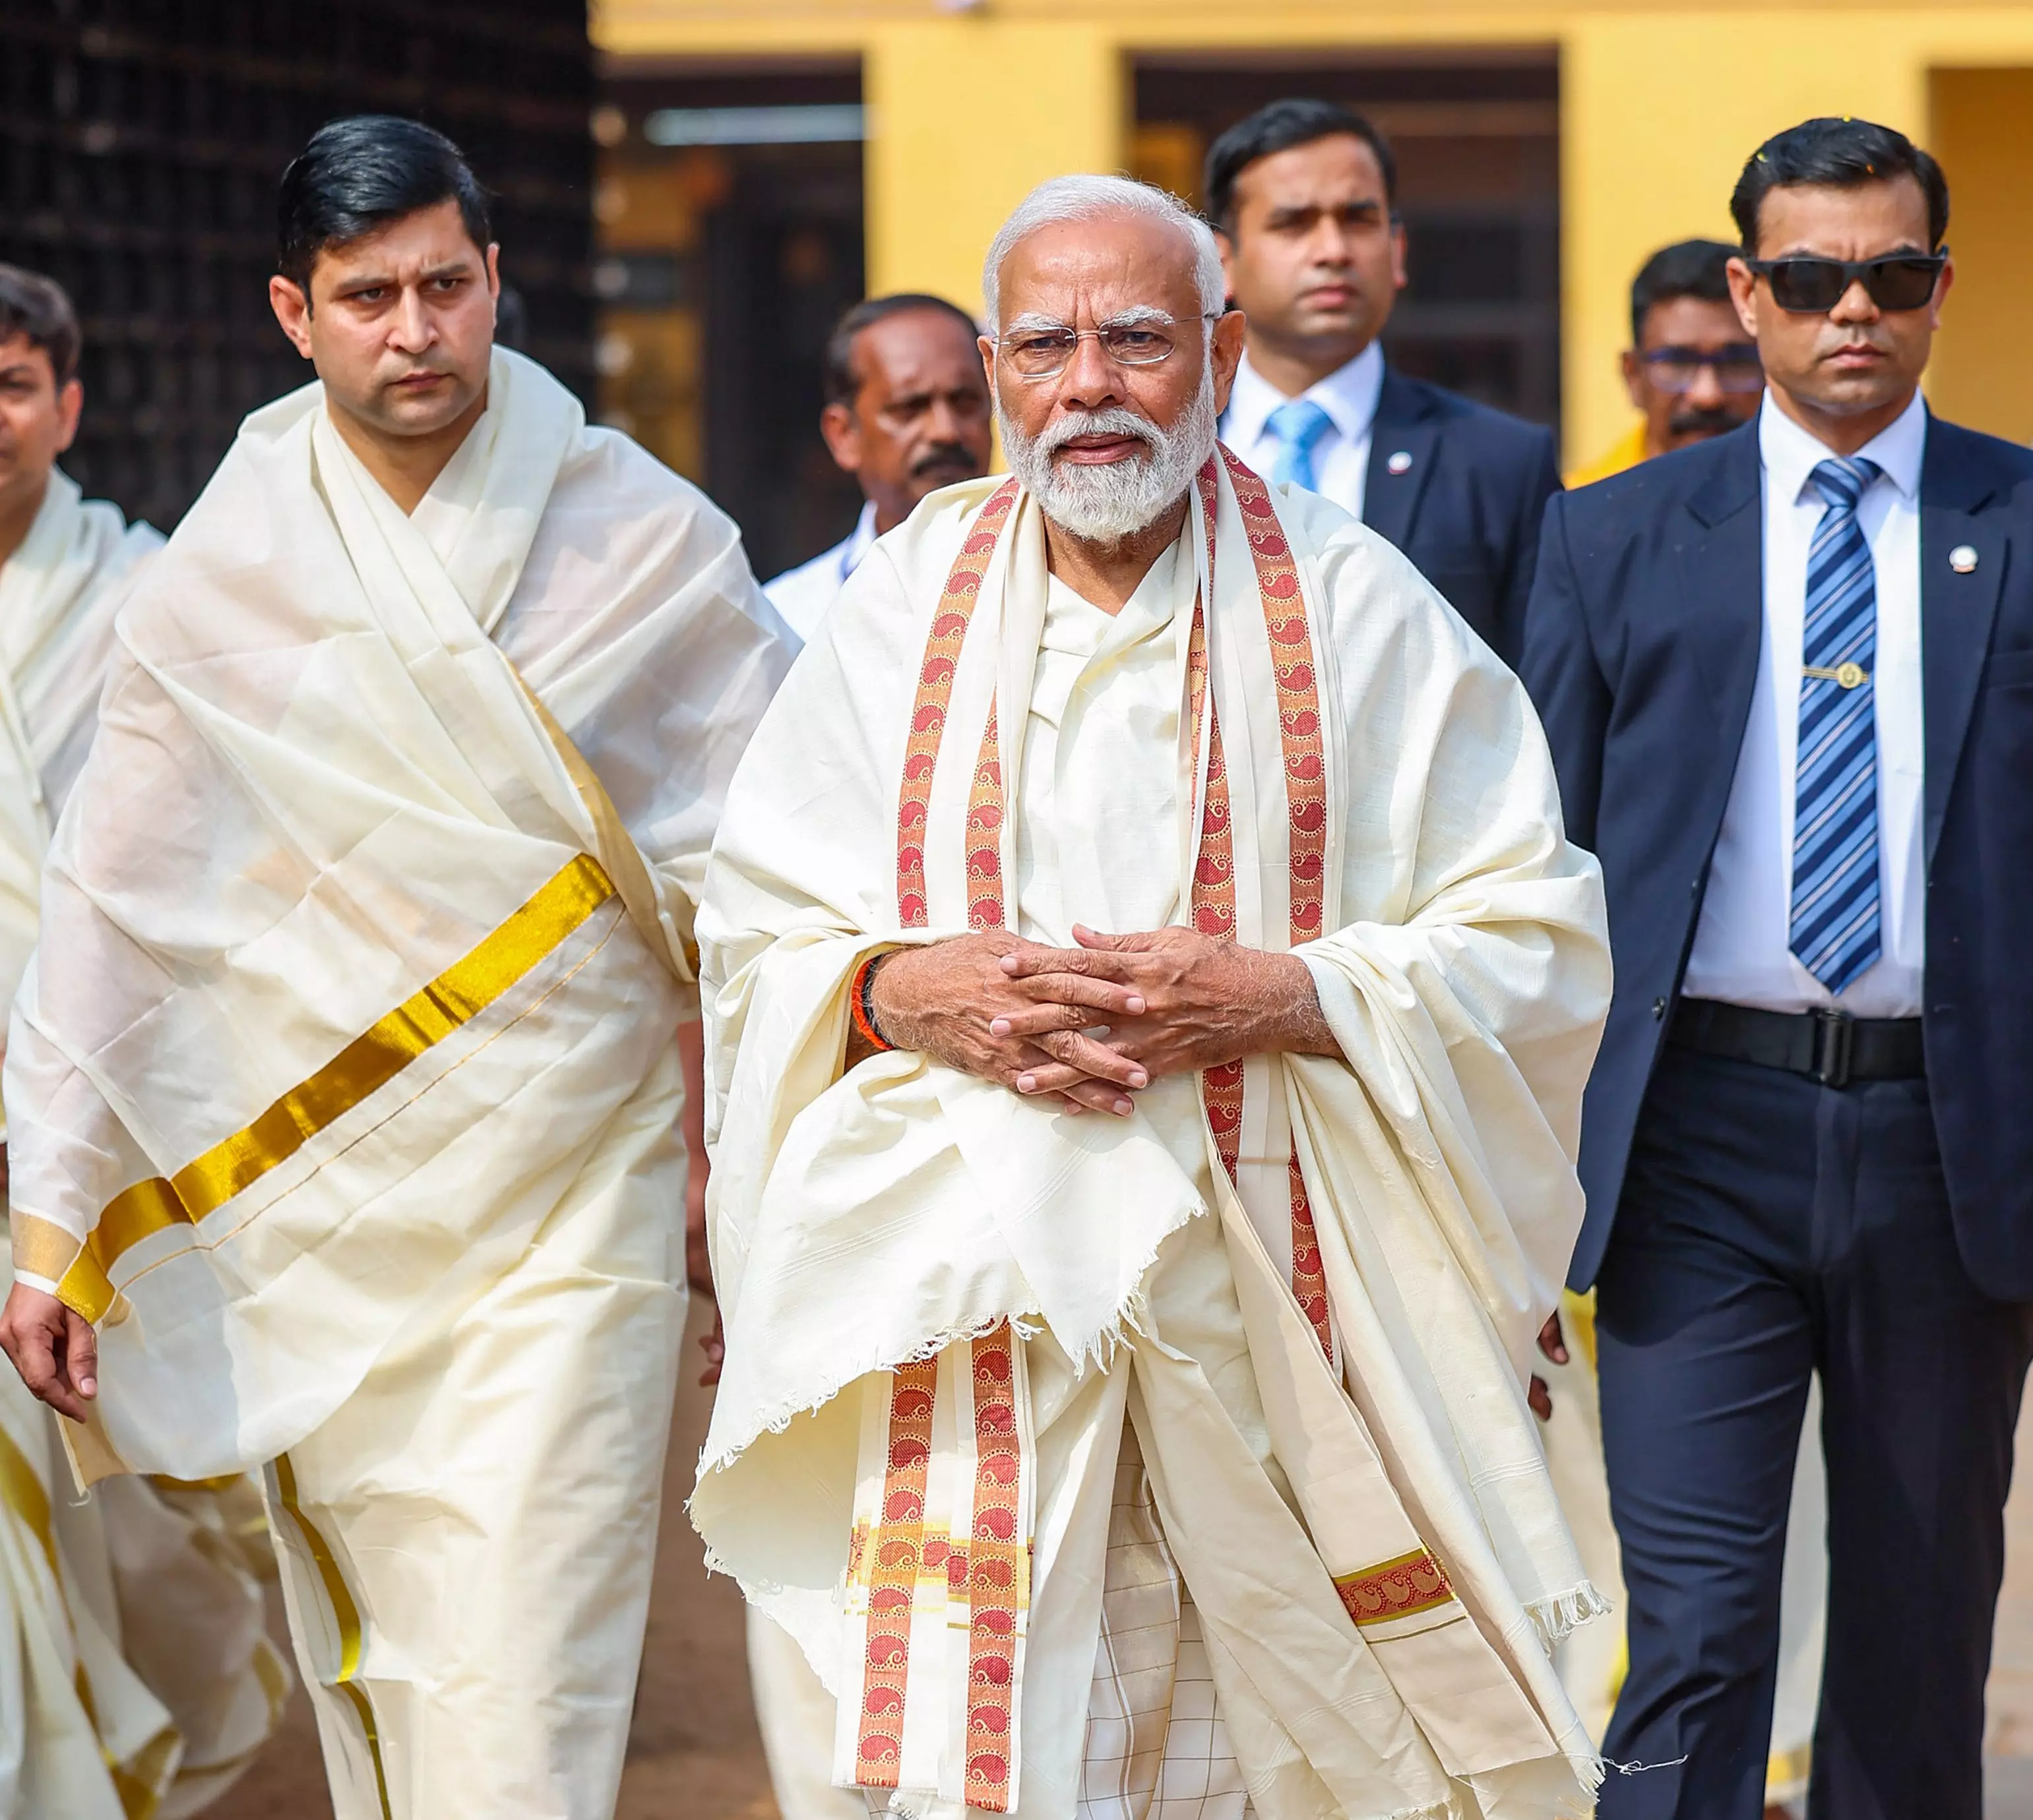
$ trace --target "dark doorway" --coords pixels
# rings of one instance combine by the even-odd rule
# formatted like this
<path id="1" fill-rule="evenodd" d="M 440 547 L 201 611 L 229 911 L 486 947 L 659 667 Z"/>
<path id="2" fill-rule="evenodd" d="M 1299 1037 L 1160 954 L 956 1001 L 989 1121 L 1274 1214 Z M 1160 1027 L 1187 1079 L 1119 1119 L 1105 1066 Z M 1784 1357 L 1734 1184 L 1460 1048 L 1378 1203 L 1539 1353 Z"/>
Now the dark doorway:
<path id="1" fill-rule="evenodd" d="M 818 434 L 822 348 L 835 320 L 863 295 L 864 268 L 859 73 L 857 67 L 648 68 L 617 62 L 603 84 L 601 234 L 603 414 L 707 489 L 741 526 L 754 571 L 765 579 L 844 537 L 861 506 L 858 489 L 833 465 Z"/>
<path id="2" fill-rule="evenodd" d="M 1559 409 L 1558 66 L 1554 52 L 1533 49 L 1462 60 L 1458 52 L 1357 56 L 1341 47 L 1306 57 L 1141 58 L 1135 66 L 1136 125 L 1132 156 L 1137 174 L 1198 202 L 1199 163 L 1211 140 L 1234 122 L 1279 95 L 1313 95 L 1344 103 L 1367 114 L 1391 140 L 1400 164 L 1399 200 L 1410 244 L 1410 282 L 1382 338 L 1391 359 L 1404 370 L 1558 429 Z"/>

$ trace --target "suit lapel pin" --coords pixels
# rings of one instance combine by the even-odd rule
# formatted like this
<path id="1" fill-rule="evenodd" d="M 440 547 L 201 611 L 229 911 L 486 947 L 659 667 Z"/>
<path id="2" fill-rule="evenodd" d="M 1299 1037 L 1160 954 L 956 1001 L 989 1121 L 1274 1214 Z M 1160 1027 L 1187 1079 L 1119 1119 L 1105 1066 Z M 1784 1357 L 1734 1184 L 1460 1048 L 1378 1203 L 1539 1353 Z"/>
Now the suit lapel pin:
<path id="1" fill-rule="evenodd" d="M 1949 562 L 1953 571 L 1960 575 L 1972 573 L 1978 567 L 1979 554 L 1973 546 L 1964 543 L 1956 546 L 1949 552 Z"/>
<path id="2" fill-rule="evenodd" d="M 1390 454 L 1386 462 L 1387 472 L 1394 476 L 1403 475 L 1412 467 L 1413 457 L 1409 451 L 1400 450 Z"/>

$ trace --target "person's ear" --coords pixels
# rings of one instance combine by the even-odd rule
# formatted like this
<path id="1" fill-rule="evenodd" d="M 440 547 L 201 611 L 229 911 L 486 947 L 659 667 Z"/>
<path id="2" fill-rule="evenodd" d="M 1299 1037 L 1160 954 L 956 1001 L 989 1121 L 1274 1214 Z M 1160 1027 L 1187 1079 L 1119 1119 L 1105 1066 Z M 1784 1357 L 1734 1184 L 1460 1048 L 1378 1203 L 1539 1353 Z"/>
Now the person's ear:
<path id="1" fill-rule="evenodd" d="M 310 305 L 306 291 L 289 279 L 276 274 L 269 279 L 269 299 L 279 326 L 303 359 L 313 358 L 313 347 L 309 328 Z"/>
<path id="2" fill-rule="evenodd" d="M 1391 236 L 1393 290 L 1401 291 L 1406 288 L 1409 282 L 1408 242 L 1403 220 L 1393 209 L 1391 222 Z"/>
<path id="3" fill-rule="evenodd" d="M 845 403 L 834 402 L 824 406 L 820 421 L 821 433 L 837 466 L 850 474 L 858 474 L 863 457 L 859 427 L 855 410 Z"/>
<path id="4" fill-rule="evenodd" d="M 57 403 L 60 428 L 57 451 L 60 455 L 70 448 L 77 435 L 80 419 L 84 389 L 80 380 L 74 376 L 63 384 L 58 390 Z"/>
<path id="5" fill-rule="evenodd" d="M 1643 369 L 1638 352 L 1633 349 L 1624 350 L 1621 356 L 1622 373 L 1629 399 L 1634 407 L 1642 412 L 1647 407 L 1642 387 Z"/>
<path id="6" fill-rule="evenodd" d="M 1938 278 L 1930 306 L 1930 328 L 1938 331 L 1941 325 L 1941 311 L 1942 305 L 1955 278 L 1954 261 L 1950 257 L 1944 265 Z"/>
<path id="7" fill-rule="evenodd" d="M 490 242 L 485 251 L 485 260 L 489 296 L 498 309 L 501 286 L 498 268 L 499 244 Z"/>
<path id="8" fill-rule="evenodd" d="M 1225 229 L 1215 229 L 1215 237 L 1220 256 L 1225 294 L 1232 298 L 1235 294 L 1234 266 L 1236 251 L 1233 236 Z"/>
<path id="9" fill-rule="evenodd" d="M 1241 309 L 1231 308 L 1214 321 L 1210 350 L 1217 414 L 1226 409 L 1234 380 L 1243 354 L 1246 336 L 1246 316 Z"/>
<path id="10" fill-rule="evenodd" d="M 1757 339 L 1758 307 L 1755 275 L 1742 257 L 1734 257 L 1728 262 L 1727 275 L 1732 301 L 1745 333 L 1754 341 Z"/>

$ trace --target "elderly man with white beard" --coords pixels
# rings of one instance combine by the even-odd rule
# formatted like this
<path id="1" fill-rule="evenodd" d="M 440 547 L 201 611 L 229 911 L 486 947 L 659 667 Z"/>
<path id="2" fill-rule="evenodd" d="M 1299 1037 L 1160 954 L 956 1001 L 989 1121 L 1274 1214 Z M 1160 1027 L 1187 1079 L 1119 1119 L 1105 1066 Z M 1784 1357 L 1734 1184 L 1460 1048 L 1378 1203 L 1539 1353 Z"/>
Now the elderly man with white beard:
<path id="1" fill-rule="evenodd" d="M 987 254 L 985 358 L 1013 475 L 945 489 L 874 546 L 769 712 L 733 782 L 699 917 L 708 1032 L 714 1266 L 727 1324 L 724 1375 L 691 1509 L 716 1563 L 794 1638 L 836 1701 L 832 1780 L 880 1814 L 1063 1820 L 1524 1820 L 1586 1812 L 1601 1770 L 1549 1662 L 1550 1643 L 1597 1608 L 1550 1489 L 1523 1391 L 1533 1335 L 1552 1306 L 1582 1207 L 1572 1164 L 1578 1109 L 1610 983 L 1597 870 L 1566 841 L 1541 732 L 1518 684 L 1395 551 L 1328 502 L 1270 489 L 1215 440 L 1242 339 L 1207 230 L 1170 197 L 1124 180 L 1082 176 L 1042 185 L 1011 216 Z"/>

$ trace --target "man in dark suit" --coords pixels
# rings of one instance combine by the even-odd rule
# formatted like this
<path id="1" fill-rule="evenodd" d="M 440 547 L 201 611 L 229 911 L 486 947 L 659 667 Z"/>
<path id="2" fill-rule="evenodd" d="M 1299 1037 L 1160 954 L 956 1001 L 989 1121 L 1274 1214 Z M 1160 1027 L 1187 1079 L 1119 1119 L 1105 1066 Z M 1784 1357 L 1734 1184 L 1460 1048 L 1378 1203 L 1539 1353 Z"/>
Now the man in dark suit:
<path id="1" fill-rule="evenodd" d="M 1809 1811 L 1818 1820 L 1979 1820 L 1984 1687 L 2016 1416 L 2033 1339 L 2033 453 L 1930 418 L 1916 390 L 1953 272 L 1942 245 L 1949 197 L 1938 166 L 1899 133 L 1859 121 L 1823 119 L 1778 134 L 1747 163 L 1732 202 L 1743 249 L 1730 268 L 1734 302 L 1762 354 L 1769 390 L 1753 425 L 1557 500 L 1549 509 L 1522 661 L 1559 767 L 1571 836 L 1602 858 L 1617 969 L 1616 999 L 1584 1112 L 1582 1171 L 1590 1205 L 1570 1282 L 1596 1286 L 1604 1448 L 1629 1594 L 1630 1669 L 1604 1750 L 1634 1773 L 1609 1776 L 1603 1815 L 1754 1820 L 1762 1805 L 1786 1515 L 1810 1374 L 1821 1376 L 1829 1514 L 1829 1638 Z"/>
<path id="2" fill-rule="evenodd" d="M 1396 163 L 1387 140 L 1361 116 L 1322 99 L 1290 99 L 1273 103 L 1224 133 L 1207 153 L 1204 193 L 1222 245 L 1231 299 L 1247 315 L 1247 348 L 1222 425 L 1225 441 L 1268 478 L 1308 487 L 1342 505 L 1402 549 L 1500 657 L 1515 663 L 1544 504 L 1560 485 L 1551 433 L 1391 369 L 1377 342 L 1406 277 L 1406 238 L 1395 210 Z"/>

